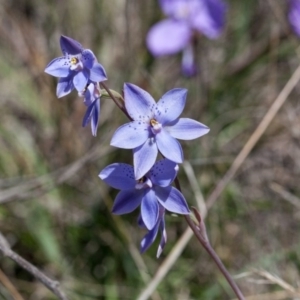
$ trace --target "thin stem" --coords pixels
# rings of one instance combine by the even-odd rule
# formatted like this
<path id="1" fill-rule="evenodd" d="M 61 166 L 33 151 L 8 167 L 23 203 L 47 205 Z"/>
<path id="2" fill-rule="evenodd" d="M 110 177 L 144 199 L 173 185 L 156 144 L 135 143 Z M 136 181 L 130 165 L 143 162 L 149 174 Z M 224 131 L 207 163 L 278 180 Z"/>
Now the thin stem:
<path id="1" fill-rule="evenodd" d="M 238 298 L 239 300 L 243 300 L 245 299 L 242 293 L 237 285 L 218 256 L 217 254 L 212 247 L 208 239 L 206 230 L 204 222 L 200 216 L 201 215 L 198 216 L 199 225 L 200 226 L 196 226 L 194 222 L 191 218 L 190 215 L 186 215 L 184 216 L 189 226 L 192 230 L 194 234 L 204 248 L 215 262 L 234 292 Z M 178 190 L 181 191 L 180 183 L 177 177 L 176 176 L 175 183 L 175 184 Z"/>
<path id="2" fill-rule="evenodd" d="M 210 244 L 209 241 L 204 238 L 198 228 L 190 217 L 189 215 L 184 216 L 188 224 L 193 231 L 196 237 L 204 248 L 215 262 L 219 269 L 222 273 L 234 292 L 238 298 L 240 300 L 245 300 L 245 299 L 242 293 L 237 285 L 216 253 Z"/>
<path id="3" fill-rule="evenodd" d="M 41 282 L 58 297 L 58 299 L 62 300 L 66 300 L 68 299 L 65 294 L 59 287 L 60 283 L 51 279 L 43 273 L 37 268 L 29 262 L 10 249 L 10 246 L 8 242 L 2 234 L 0 232 L 0 250 L 3 254 L 3 255 L 8 257 L 14 261 L 20 266 L 26 270 L 30 273 Z"/>
<path id="4" fill-rule="evenodd" d="M 109 88 L 107 87 L 105 83 L 101 82 L 100 84 L 107 92 L 111 98 L 115 103 L 120 110 L 132 121 L 132 119 L 129 115 L 125 107 L 123 106 L 125 105 L 121 105 L 114 96 L 111 92 Z"/>

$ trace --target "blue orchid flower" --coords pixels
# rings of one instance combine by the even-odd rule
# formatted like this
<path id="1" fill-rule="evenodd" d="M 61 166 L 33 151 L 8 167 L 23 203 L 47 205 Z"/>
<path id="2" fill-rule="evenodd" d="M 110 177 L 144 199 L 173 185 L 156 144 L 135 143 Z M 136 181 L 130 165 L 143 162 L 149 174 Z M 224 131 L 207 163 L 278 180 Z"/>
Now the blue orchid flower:
<path id="1" fill-rule="evenodd" d="M 129 213 L 133 211 L 141 204 L 141 218 L 143 223 L 148 230 L 152 230 L 159 225 L 158 223 L 162 216 L 161 207 L 171 212 L 178 214 L 190 214 L 188 206 L 184 197 L 180 191 L 170 185 L 176 177 L 178 170 L 178 165 L 170 160 L 163 159 L 156 162 L 149 172 L 145 176 L 139 180 L 135 179 L 133 167 L 127 164 L 121 163 L 115 163 L 108 166 L 100 172 L 99 177 L 106 183 L 112 187 L 120 190 L 114 202 L 112 210 L 114 214 L 120 215 Z M 145 240 L 144 246 L 145 250 L 149 245 L 149 241 L 150 237 Z M 152 235 L 155 233 L 153 230 Z"/>
<path id="2" fill-rule="evenodd" d="M 102 65 L 98 63 L 94 53 L 88 49 L 84 49 L 80 43 L 66 36 L 61 36 L 60 41 L 60 45 L 64 56 L 53 59 L 46 67 L 45 72 L 56 77 L 60 77 L 57 87 L 56 93 L 58 98 L 62 97 L 70 93 L 74 88 L 80 93 L 84 91 L 89 80 L 95 82 L 101 82 L 107 79 L 106 73 Z"/>
<path id="3" fill-rule="evenodd" d="M 175 139 L 191 140 L 202 136 L 209 132 L 209 128 L 203 124 L 188 118 L 178 118 L 184 108 L 186 100 L 187 90 L 179 88 L 171 90 L 162 96 L 157 104 L 150 94 L 137 86 L 128 83 L 124 85 L 124 98 L 126 110 L 133 121 L 123 125 L 117 129 L 112 138 L 111 145 L 116 147 L 128 149 L 133 149 L 134 157 L 134 172 L 136 180 L 142 177 L 150 170 L 156 159 L 159 150 L 164 157 L 176 163 L 183 163 L 183 152 L 180 143 Z"/>

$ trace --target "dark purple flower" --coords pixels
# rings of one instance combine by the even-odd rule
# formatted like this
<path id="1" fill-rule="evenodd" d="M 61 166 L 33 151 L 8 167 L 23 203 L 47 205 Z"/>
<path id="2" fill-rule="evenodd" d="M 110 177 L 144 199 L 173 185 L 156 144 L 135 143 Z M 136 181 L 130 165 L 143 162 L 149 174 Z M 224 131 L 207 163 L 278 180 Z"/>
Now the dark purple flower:
<path id="1" fill-rule="evenodd" d="M 290 0 L 289 5 L 290 3 L 290 6 L 288 16 L 289 21 L 292 28 L 295 33 L 300 37 L 300 0 Z"/>
<path id="2" fill-rule="evenodd" d="M 80 92 L 80 96 L 84 96 L 84 103 L 87 107 L 87 109 L 85 115 L 83 119 L 82 126 L 85 127 L 90 121 L 91 123 L 91 127 L 92 135 L 95 136 L 97 135 L 97 130 L 99 122 L 100 110 L 100 100 L 101 92 L 99 86 L 99 84 L 97 83 L 90 82 L 86 88 L 81 94 Z"/>
<path id="3" fill-rule="evenodd" d="M 157 257 L 158 259 L 162 252 L 167 241 L 167 235 L 165 227 L 165 222 L 164 218 L 165 214 L 165 210 L 164 207 L 159 204 L 159 215 L 157 221 L 155 225 L 144 237 L 141 242 L 141 252 L 144 253 L 152 244 L 155 240 L 159 230 L 160 229 L 161 234 L 161 238 L 158 249 L 157 253 Z M 141 217 L 140 216 L 138 222 L 140 227 L 145 228 L 147 228 L 146 227 Z"/>
<path id="4" fill-rule="evenodd" d="M 64 56 L 56 58 L 47 65 L 45 72 L 56 77 L 60 77 L 57 87 L 57 97 L 60 98 L 70 93 L 75 88 L 79 92 L 83 92 L 89 80 L 96 82 L 100 82 L 107 79 L 105 71 L 101 64 L 99 64 L 93 52 L 88 49 L 83 49 L 82 45 L 76 41 L 66 36 L 61 36 L 60 41 L 60 45 Z"/>
<path id="5" fill-rule="evenodd" d="M 141 204 L 141 217 L 143 222 L 148 230 L 152 230 L 156 226 L 161 214 L 160 209 L 160 205 L 167 210 L 179 214 L 189 214 L 190 212 L 185 199 L 181 192 L 170 185 L 176 177 L 178 169 L 178 165 L 166 159 L 164 159 L 155 163 L 151 169 L 144 177 L 139 180 L 135 180 L 133 167 L 127 164 L 119 163 L 115 163 L 108 166 L 100 172 L 99 177 L 112 187 L 120 190 L 115 200 L 112 210 L 113 213 L 119 215 L 129 213 L 135 210 Z"/>
<path id="6" fill-rule="evenodd" d="M 180 143 L 175 139 L 191 140 L 199 137 L 209 132 L 208 127 L 194 120 L 187 118 L 178 118 L 184 108 L 186 100 L 187 90 L 179 88 L 171 90 L 162 96 L 157 104 L 150 94 L 135 85 L 128 83 L 124 85 L 124 98 L 126 110 L 133 121 L 118 128 L 114 134 L 111 141 L 111 145 L 116 147 L 128 149 L 133 149 L 134 155 L 134 166 L 135 178 L 138 179 L 144 176 L 154 164 L 159 150 L 163 156 L 174 162 L 179 163 L 183 162 L 183 152 Z"/>
<path id="7" fill-rule="evenodd" d="M 225 23 L 226 4 L 221 0 L 160 0 L 160 5 L 163 11 L 168 17 L 168 19 L 159 22 L 152 27 L 149 32 L 147 38 L 147 47 L 154 56 L 160 56 L 174 54 L 188 47 L 192 47 L 192 40 L 195 32 L 203 33 L 205 35 L 209 38 L 214 39 L 220 35 Z M 183 72 L 188 71 L 185 75 L 189 75 L 191 68 L 195 69 L 195 65 L 193 52 L 189 52 L 189 60 L 183 59 L 182 64 Z"/>

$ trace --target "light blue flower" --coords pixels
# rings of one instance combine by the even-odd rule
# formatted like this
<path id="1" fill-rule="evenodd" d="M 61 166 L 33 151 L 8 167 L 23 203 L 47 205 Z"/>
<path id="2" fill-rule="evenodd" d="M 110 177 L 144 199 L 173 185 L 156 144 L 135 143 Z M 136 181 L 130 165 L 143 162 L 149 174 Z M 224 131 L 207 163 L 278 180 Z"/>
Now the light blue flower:
<path id="1" fill-rule="evenodd" d="M 57 87 L 57 97 L 60 98 L 70 93 L 75 88 L 79 93 L 84 91 L 89 80 L 96 82 L 100 82 L 107 79 L 106 73 L 102 65 L 98 63 L 94 53 L 88 49 L 84 49 L 80 43 L 66 36 L 61 36 L 60 41 L 60 45 L 64 56 L 56 58 L 47 65 L 45 72 L 56 77 L 60 77 Z"/>
<path id="2" fill-rule="evenodd" d="M 119 215 L 129 213 L 133 211 L 141 204 L 141 218 L 145 226 L 149 231 L 160 225 L 158 224 L 161 217 L 161 207 L 171 212 L 179 214 L 190 214 L 188 206 L 184 197 L 180 191 L 170 185 L 176 177 L 178 170 L 178 165 L 166 158 L 155 163 L 151 169 L 144 177 L 139 180 L 135 180 L 133 167 L 127 164 L 121 163 L 115 163 L 108 166 L 100 172 L 99 177 L 105 182 L 112 187 L 120 190 L 114 202 L 112 212 Z M 152 240 L 149 236 L 145 241 L 143 249 L 145 249 L 150 245 L 148 240 Z M 155 231 L 151 234 L 156 236 Z"/>
<path id="3" fill-rule="evenodd" d="M 186 100 L 187 90 L 179 88 L 171 90 L 162 96 L 157 104 L 150 94 L 142 89 L 132 84 L 128 83 L 124 85 L 124 98 L 126 110 L 133 121 L 118 128 L 114 134 L 111 141 L 111 145 L 116 147 L 128 149 L 133 149 L 134 157 L 134 170 L 135 178 L 138 179 L 144 176 L 148 172 L 155 162 L 159 150 L 163 156 L 176 163 L 183 163 L 183 152 L 180 143 L 175 139 L 191 140 L 199 137 L 209 132 L 209 128 L 203 124 L 188 118 L 178 118 L 184 108 Z"/>

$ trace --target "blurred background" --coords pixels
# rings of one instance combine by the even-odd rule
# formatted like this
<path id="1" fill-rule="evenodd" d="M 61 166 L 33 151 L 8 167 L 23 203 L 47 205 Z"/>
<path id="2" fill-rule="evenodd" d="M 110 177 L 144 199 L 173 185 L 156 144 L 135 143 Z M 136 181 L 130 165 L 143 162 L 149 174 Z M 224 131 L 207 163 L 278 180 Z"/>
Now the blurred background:
<path id="1" fill-rule="evenodd" d="M 227 0 L 228 6 L 226 27 L 220 39 L 212 41 L 200 36 L 197 48 L 197 59 L 200 69 L 198 76 L 188 79 L 181 75 L 181 54 L 156 59 L 146 50 L 145 37 L 150 27 L 164 17 L 156 1 L 122 0 L 72 0 L 68 1 L 56 0 L 0 0 L 0 230 L 17 253 L 60 282 L 69 299 L 135 299 L 146 285 L 139 273 L 146 272 L 151 279 L 187 226 L 183 218 L 170 215 L 166 215 L 168 242 L 161 257 L 156 259 L 157 242 L 143 255 L 139 255 L 139 243 L 145 232 L 136 225 L 138 211 L 126 216 L 113 216 L 110 212 L 117 191 L 111 189 L 98 178 L 99 172 L 107 165 L 115 161 L 132 163 L 131 151 L 116 149 L 108 145 L 117 126 L 127 121 L 110 100 L 104 99 L 101 103 L 100 127 L 96 138 L 92 137 L 89 127 L 81 128 L 85 107 L 75 91 L 60 100 L 55 95 L 57 79 L 44 73 L 45 66 L 54 58 L 60 56 L 59 37 L 63 34 L 78 40 L 86 48 L 91 48 L 108 73 L 107 85 L 120 93 L 124 82 L 131 82 L 147 90 L 158 100 L 163 93 L 176 86 L 189 89 L 186 109 L 182 115 L 198 120 L 211 128 L 210 133 L 202 138 L 183 144 L 185 156 L 195 174 L 197 185 L 205 199 L 228 169 L 299 63 L 299 39 L 291 32 L 287 19 L 287 0 Z M 278 114 L 208 214 L 206 222 L 211 243 L 231 274 L 239 275 L 236 281 L 248 299 L 297 299 L 289 293 L 291 288 L 298 289 L 300 282 L 300 118 L 300 84 L 298 84 Z M 196 239 L 192 239 L 159 287 L 153 299 L 234 299 L 234 295 L 215 265 Z M 14 262 L 0 256 L 0 299 L 15 299 L 4 280 L 9 280 L 24 299 L 56 299 L 52 293 Z M 184 194 L 190 205 L 196 205 L 195 196 L 185 169 L 181 168 L 179 175 Z"/>

